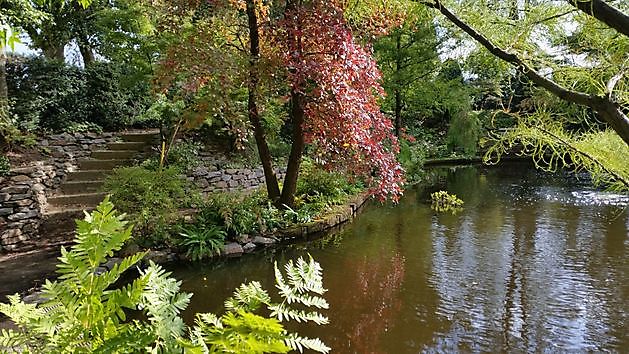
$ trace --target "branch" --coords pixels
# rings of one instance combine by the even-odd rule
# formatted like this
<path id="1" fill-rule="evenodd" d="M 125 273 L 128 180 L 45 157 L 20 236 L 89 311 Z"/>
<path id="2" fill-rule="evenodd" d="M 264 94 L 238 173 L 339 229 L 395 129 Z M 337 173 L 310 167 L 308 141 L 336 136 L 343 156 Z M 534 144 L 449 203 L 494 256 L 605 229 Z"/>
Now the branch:
<path id="1" fill-rule="evenodd" d="M 629 16 L 618 9 L 601 0 L 565 0 L 569 3 L 583 12 L 595 18 L 624 35 L 629 37 Z"/>
<path id="2" fill-rule="evenodd" d="M 625 142 L 629 145 L 629 119 L 620 109 L 617 104 L 605 96 L 592 95 L 576 91 L 570 90 L 543 76 L 523 61 L 520 57 L 497 46 L 482 34 L 460 19 L 440 2 L 440 0 L 433 0 L 432 2 L 418 1 L 429 7 L 436 9 L 455 25 L 465 32 L 487 49 L 490 53 L 503 60 L 514 65 L 528 78 L 535 84 L 547 90 L 556 96 L 566 101 L 580 105 L 588 106 L 600 114 L 603 119 L 608 123 Z"/>

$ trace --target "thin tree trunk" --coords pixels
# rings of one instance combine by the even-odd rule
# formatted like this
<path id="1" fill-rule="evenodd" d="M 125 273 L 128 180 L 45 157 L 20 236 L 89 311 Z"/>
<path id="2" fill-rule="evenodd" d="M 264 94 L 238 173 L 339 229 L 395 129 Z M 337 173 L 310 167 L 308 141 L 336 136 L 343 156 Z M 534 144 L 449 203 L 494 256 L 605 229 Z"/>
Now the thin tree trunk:
<path id="1" fill-rule="evenodd" d="M 86 67 L 90 65 L 95 62 L 95 56 L 93 51 L 89 44 L 85 43 L 79 43 L 79 50 L 81 54 L 83 61 L 84 67 Z"/>
<path id="2" fill-rule="evenodd" d="M 4 45 L 0 43 L 0 125 L 10 124 L 9 119 L 9 110 L 8 91 L 6 69 L 7 56 L 6 55 L 6 49 Z"/>
<path id="3" fill-rule="evenodd" d="M 279 205 L 293 208 L 300 165 L 302 160 L 303 151 L 305 146 L 303 127 L 305 115 L 304 108 L 304 102 L 305 98 L 302 93 L 295 90 L 291 91 L 291 104 L 290 115 L 293 127 L 292 136 L 292 144 L 280 200 Z"/>
<path id="4" fill-rule="evenodd" d="M 52 44 L 42 48 L 42 51 L 45 58 L 52 60 L 66 61 L 65 60 L 65 44 Z"/>
<path id="5" fill-rule="evenodd" d="M 248 21 L 250 44 L 250 60 L 248 90 L 248 113 L 249 119 L 254 129 L 254 135 L 258 151 L 264 172 L 267 191 L 269 198 L 274 202 L 278 202 L 280 196 L 280 192 L 277 177 L 273 168 L 271 156 L 267 143 L 264 129 L 261 124 L 257 104 L 257 92 L 259 80 L 258 68 L 257 67 L 259 59 L 259 32 L 254 0 L 247 0 L 246 7 Z"/>
<path id="6" fill-rule="evenodd" d="M 292 125 L 292 143 L 281 195 L 278 205 L 280 207 L 294 207 L 296 189 L 300 166 L 305 145 L 303 126 L 305 118 L 304 105 L 305 98 L 297 86 L 291 89 L 291 105 L 289 115 Z M 302 56 L 302 46 L 300 36 L 289 30 L 288 44 L 289 48 L 295 48 L 291 53 L 295 58 Z M 287 14 L 297 9 L 300 4 L 300 0 L 288 0 L 286 6 L 285 10 Z"/>
<path id="7" fill-rule="evenodd" d="M 516 66 L 521 72 L 535 84 L 547 90 L 554 95 L 566 101 L 580 105 L 588 106 L 597 112 L 602 119 L 606 121 L 613 130 L 629 145 L 629 119 L 622 111 L 620 106 L 609 97 L 593 95 L 568 89 L 543 76 L 528 65 L 519 57 L 515 53 L 510 53 L 497 46 L 475 29 L 460 19 L 442 4 L 437 0 L 428 3 L 424 2 L 425 5 L 434 8 L 438 10 L 455 25 L 465 32 L 482 45 L 491 53 L 497 57 Z"/>
<path id="8" fill-rule="evenodd" d="M 399 31 L 396 38 L 396 81 L 394 94 L 395 96 L 395 106 L 394 110 L 395 116 L 395 131 L 396 137 L 400 137 L 402 125 L 401 110 L 402 112 L 401 85 L 400 79 L 401 61 L 401 34 Z"/>

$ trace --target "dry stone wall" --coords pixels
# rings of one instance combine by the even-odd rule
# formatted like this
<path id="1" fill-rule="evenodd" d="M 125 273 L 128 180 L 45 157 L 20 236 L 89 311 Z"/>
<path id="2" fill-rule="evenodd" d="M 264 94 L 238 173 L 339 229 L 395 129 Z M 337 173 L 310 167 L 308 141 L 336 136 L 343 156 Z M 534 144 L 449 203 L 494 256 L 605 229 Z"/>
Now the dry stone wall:
<path id="1" fill-rule="evenodd" d="M 33 161 L 27 166 L 11 169 L 8 175 L 0 178 L 0 252 L 22 250 L 27 248 L 40 236 L 38 231 L 43 220 L 48 198 L 56 193 L 61 183 L 69 172 L 77 171 L 79 160 L 90 156 L 92 151 L 106 149 L 108 143 L 120 141 L 115 133 L 89 134 L 78 133 L 72 134 L 65 133 L 43 137 L 38 140 L 38 146 L 49 156 L 41 161 Z M 188 172 L 186 177 L 205 194 L 213 192 L 255 188 L 265 184 L 264 174 L 262 168 L 230 168 L 228 159 L 218 153 L 206 151 L 200 154 L 200 165 Z M 276 173 L 280 181 L 284 178 L 285 170 L 277 168 Z"/>
<path id="2" fill-rule="evenodd" d="M 39 236 L 38 232 L 46 205 L 47 197 L 53 195 L 66 175 L 70 172 L 78 169 L 78 159 L 89 157 L 92 151 L 105 148 L 107 143 L 116 141 L 117 137 L 112 133 L 94 134 L 90 133 L 84 134 L 80 133 L 72 134 L 66 134 L 49 135 L 38 140 L 37 144 L 43 151 L 48 153 L 49 157 L 41 161 L 32 161 L 26 166 L 11 169 L 7 176 L 0 177 L 0 251 L 13 251 L 25 248 L 26 244 Z"/>

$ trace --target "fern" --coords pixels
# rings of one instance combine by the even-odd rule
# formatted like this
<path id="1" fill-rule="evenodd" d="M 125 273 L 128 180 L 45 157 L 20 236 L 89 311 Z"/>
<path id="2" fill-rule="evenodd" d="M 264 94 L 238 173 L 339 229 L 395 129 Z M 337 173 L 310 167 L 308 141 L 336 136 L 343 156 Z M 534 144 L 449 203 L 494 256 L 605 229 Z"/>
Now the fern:
<path id="1" fill-rule="evenodd" d="M 319 264 L 310 257 L 308 262 L 300 257 L 296 262 L 290 261 L 285 265 L 286 276 L 275 266 L 276 285 L 283 300 L 281 303 L 272 303 L 269 295 L 257 281 L 241 285 L 225 303 L 227 313 L 219 318 L 212 314 L 197 314 L 195 327 L 190 332 L 191 341 L 185 344 L 187 352 L 194 353 L 198 352 L 259 353 L 284 353 L 290 350 L 298 350 L 302 352 L 304 348 L 326 353 L 331 350 L 321 340 L 301 337 L 295 333 L 290 333 L 283 327 L 282 322 L 292 320 L 299 322 L 313 322 L 320 325 L 328 323 L 328 318 L 315 311 L 308 311 L 291 307 L 290 304 L 298 304 L 304 307 L 313 307 L 326 310 L 330 305 L 320 295 L 326 292 L 322 282 L 322 270 Z M 254 314 L 262 305 L 266 305 L 267 309 L 271 311 L 271 319 Z"/>
<path id="2" fill-rule="evenodd" d="M 127 225 L 123 215 L 119 215 L 106 197 L 95 211 L 78 221 L 75 243 L 70 249 L 62 248 L 57 271 L 60 275 L 57 282 L 46 281 L 43 287 L 43 297 L 45 301 L 41 306 L 24 304 L 17 295 L 9 297 L 10 304 L 0 304 L 0 311 L 8 316 L 18 327 L 19 331 L 3 331 L 0 341 L 0 350 L 20 352 L 132 352 L 173 348 L 184 327 L 182 321 L 178 316 L 179 312 L 186 307 L 190 296 L 186 294 L 179 294 L 179 283 L 169 278 L 169 274 L 153 264 L 141 276 L 125 286 L 114 288 L 115 284 L 125 272 L 138 263 L 145 254 L 141 253 L 124 258 L 107 272 L 98 268 L 131 237 L 132 227 Z M 127 321 L 125 309 L 145 309 L 150 322 Z"/>

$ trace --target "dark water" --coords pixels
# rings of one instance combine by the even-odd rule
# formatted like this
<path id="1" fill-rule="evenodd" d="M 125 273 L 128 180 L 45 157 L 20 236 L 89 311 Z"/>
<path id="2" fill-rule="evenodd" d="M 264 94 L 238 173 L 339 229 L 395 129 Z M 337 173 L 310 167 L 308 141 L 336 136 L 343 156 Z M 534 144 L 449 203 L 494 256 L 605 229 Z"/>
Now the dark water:
<path id="1" fill-rule="evenodd" d="M 311 253 L 323 266 L 330 321 L 328 326 L 300 328 L 301 335 L 320 337 L 337 353 L 493 352 L 570 352 L 629 351 L 628 321 L 629 293 L 628 231 L 629 227 L 628 197 L 595 191 L 582 181 L 544 175 L 522 165 L 508 165 L 496 168 L 469 167 L 442 171 L 437 186 L 409 190 L 398 206 L 370 206 L 347 229 L 323 239 L 209 265 L 196 265 L 175 269 L 175 276 L 184 281 L 183 289 L 195 293 L 187 315 L 188 322 L 194 312 L 222 313 L 222 303 L 241 282 L 260 280 L 267 289 L 273 290 L 272 264 Z M 434 213 L 427 202 L 429 192 L 444 188 L 465 201 L 465 210 L 455 216 Z"/>

